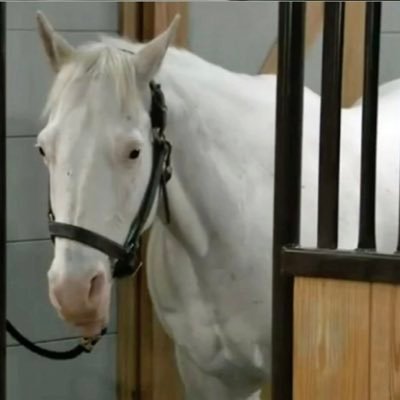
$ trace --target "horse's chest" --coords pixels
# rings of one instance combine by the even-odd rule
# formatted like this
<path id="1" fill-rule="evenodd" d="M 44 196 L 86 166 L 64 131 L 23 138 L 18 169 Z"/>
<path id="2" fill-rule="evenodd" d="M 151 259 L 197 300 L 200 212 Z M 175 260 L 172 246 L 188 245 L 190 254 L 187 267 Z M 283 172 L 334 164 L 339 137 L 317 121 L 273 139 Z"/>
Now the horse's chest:
<path id="1" fill-rule="evenodd" d="M 221 345 L 218 336 L 215 319 L 210 306 L 202 296 L 202 291 L 192 265 L 190 258 L 182 247 L 170 237 L 152 231 L 151 250 L 147 258 L 148 278 L 148 284 L 153 304 L 158 317 L 165 330 L 172 336 L 175 344 L 186 347 L 190 346 L 193 352 L 201 359 L 210 360 L 216 355 Z"/>
<path id="2" fill-rule="evenodd" d="M 221 275 L 219 282 L 205 282 L 196 273 L 197 266 L 186 250 L 172 236 L 161 229 L 153 231 L 150 243 L 151 248 L 148 257 L 148 275 L 149 287 L 153 303 L 158 317 L 164 328 L 172 337 L 176 345 L 181 346 L 188 350 L 192 358 L 205 369 L 211 371 L 217 371 L 226 370 L 228 364 L 244 365 L 249 364 L 263 364 L 261 346 L 252 336 L 254 332 L 260 332 L 264 330 L 249 323 L 231 324 L 227 321 L 227 315 L 221 312 L 219 303 L 210 290 L 210 285 L 218 285 L 222 291 L 230 292 L 228 285 L 232 284 L 229 274 Z M 255 315 L 255 306 L 264 316 L 266 304 L 263 295 L 248 313 L 256 320 L 265 320 L 261 315 L 259 319 Z M 245 360 L 251 353 L 258 360 Z M 233 299 L 227 299 L 228 303 L 234 305 Z M 245 303 L 246 299 L 241 298 L 241 304 Z M 268 335 L 265 326 L 264 338 Z M 228 314 L 232 314 L 232 310 L 227 310 Z"/>

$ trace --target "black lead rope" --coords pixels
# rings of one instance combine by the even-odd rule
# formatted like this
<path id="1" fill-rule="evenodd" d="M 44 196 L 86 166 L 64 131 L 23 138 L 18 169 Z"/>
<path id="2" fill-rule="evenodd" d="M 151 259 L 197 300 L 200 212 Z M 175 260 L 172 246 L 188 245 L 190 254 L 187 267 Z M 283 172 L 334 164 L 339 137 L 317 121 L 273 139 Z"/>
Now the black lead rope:
<path id="1" fill-rule="evenodd" d="M 44 348 L 37 345 L 25 337 L 7 320 L 6 325 L 7 332 L 18 342 L 23 346 L 32 352 L 38 355 L 49 359 L 56 360 L 69 360 L 73 359 L 77 357 L 83 353 L 90 353 L 93 347 L 98 341 L 106 332 L 105 329 L 98 337 L 92 338 L 82 338 L 80 343 L 73 348 L 69 350 L 65 351 L 55 351 Z"/>

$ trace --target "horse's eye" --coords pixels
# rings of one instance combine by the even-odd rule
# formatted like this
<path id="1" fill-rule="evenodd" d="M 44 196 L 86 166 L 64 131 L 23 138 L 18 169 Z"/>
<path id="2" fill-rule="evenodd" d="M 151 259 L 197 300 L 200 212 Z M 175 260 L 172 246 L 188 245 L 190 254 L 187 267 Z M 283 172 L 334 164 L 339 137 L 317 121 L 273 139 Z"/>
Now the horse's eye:
<path id="1" fill-rule="evenodd" d="M 131 151 L 129 155 L 129 158 L 132 159 L 136 159 L 138 158 L 140 154 L 140 150 L 136 149 L 135 149 Z"/>
<path id="2" fill-rule="evenodd" d="M 38 148 L 39 152 L 42 157 L 45 157 L 45 153 L 42 147 L 39 146 Z"/>

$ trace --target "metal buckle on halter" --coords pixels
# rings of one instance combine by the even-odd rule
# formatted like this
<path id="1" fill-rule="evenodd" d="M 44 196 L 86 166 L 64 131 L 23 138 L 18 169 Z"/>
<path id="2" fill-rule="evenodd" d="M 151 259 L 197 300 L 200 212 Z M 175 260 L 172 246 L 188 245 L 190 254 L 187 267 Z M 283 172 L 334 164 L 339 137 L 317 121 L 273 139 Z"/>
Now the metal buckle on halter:
<path id="1" fill-rule="evenodd" d="M 171 160 L 172 146 L 170 142 L 168 141 L 163 132 L 160 132 L 159 136 L 154 138 L 154 143 L 158 146 L 163 148 L 165 152 L 164 159 L 163 168 L 161 178 L 164 183 L 166 183 L 171 179 L 173 170 L 172 171 Z"/>
<path id="2" fill-rule="evenodd" d="M 143 264 L 143 263 L 138 254 L 139 248 L 138 244 L 136 243 L 135 243 L 129 247 L 128 252 L 130 256 L 129 262 L 127 263 L 129 267 L 130 271 L 130 275 L 133 276 L 140 270 Z"/>
<path id="3" fill-rule="evenodd" d="M 134 243 L 127 248 L 127 252 L 128 256 L 126 259 L 118 259 L 113 262 L 112 267 L 112 273 L 114 278 L 122 278 L 130 276 L 134 276 L 137 272 L 143 265 L 142 261 L 138 257 L 138 247 L 136 243 Z"/>
<path id="4" fill-rule="evenodd" d="M 98 336 L 88 338 L 84 337 L 81 338 L 80 345 L 84 350 L 86 353 L 90 353 L 93 349 L 96 343 L 100 340 L 101 336 L 102 335 L 96 335 Z"/>
<path id="5" fill-rule="evenodd" d="M 101 338 L 103 336 L 107 333 L 107 329 L 105 327 L 101 332 L 101 333 L 92 337 L 82 337 L 80 341 L 80 345 L 86 353 L 90 353 L 93 349 L 94 347 Z"/>
<path id="6" fill-rule="evenodd" d="M 161 89 L 161 85 L 151 81 L 150 86 L 152 93 L 152 101 L 150 115 L 153 129 L 157 128 L 163 131 L 166 125 L 167 119 L 167 107 L 165 101 L 164 95 Z"/>
<path id="7" fill-rule="evenodd" d="M 170 142 L 166 139 L 165 140 L 165 144 L 167 147 L 167 153 L 165 161 L 164 176 L 165 183 L 166 183 L 171 179 L 173 170 L 172 169 L 171 162 L 171 158 L 172 146 Z"/>

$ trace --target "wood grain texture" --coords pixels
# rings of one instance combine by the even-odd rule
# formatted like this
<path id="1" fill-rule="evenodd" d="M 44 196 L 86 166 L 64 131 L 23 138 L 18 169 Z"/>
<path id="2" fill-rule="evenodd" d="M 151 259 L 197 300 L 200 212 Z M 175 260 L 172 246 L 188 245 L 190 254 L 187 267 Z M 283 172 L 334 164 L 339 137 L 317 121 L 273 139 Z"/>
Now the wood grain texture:
<path id="1" fill-rule="evenodd" d="M 165 30 L 173 19 L 176 14 L 181 14 L 181 19 L 174 43 L 177 47 L 187 47 L 187 20 L 188 6 L 186 2 L 146 2 L 142 4 L 142 14 L 143 18 L 142 31 L 142 40 L 146 41 L 151 40 L 154 36 L 159 34 Z"/>
<path id="2" fill-rule="evenodd" d="M 358 98 L 362 95 L 363 80 L 364 42 L 365 18 L 366 5 L 364 1 L 354 2 L 346 2 L 345 11 L 345 32 L 344 37 L 343 60 L 342 93 L 342 107 L 351 107 Z"/>
<path id="3" fill-rule="evenodd" d="M 119 400 L 132 400 L 139 389 L 140 382 L 139 369 L 139 293 L 139 283 L 136 279 L 128 278 L 116 282 L 117 298 L 117 391 Z M 138 31 L 138 24 L 139 8 L 138 3 L 124 2 L 119 3 L 119 31 L 120 35 L 133 40 L 137 39 Z"/>
<path id="4" fill-rule="evenodd" d="M 148 291 L 146 273 L 145 268 L 139 277 L 138 283 L 140 288 L 140 307 L 139 354 L 139 400 L 158 400 L 158 399 L 183 400 L 183 387 L 176 366 L 174 354 L 174 347 L 172 342 L 166 334 L 158 321 L 153 309 L 150 296 Z"/>
<path id="5" fill-rule="evenodd" d="M 153 385 L 154 389 L 153 396 L 153 400 L 163 399 L 180 400 L 184 400 L 184 390 L 176 367 L 174 347 L 169 337 L 165 333 L 156 317 L 154 317 L 153 322 Z"/>
<path id="6" fill-rule="evenodd" d="M 294 307 L 294 400 L 301 400 L 348 400 L 367 400 L 369 395 L 369 355 L 370 337 L 369 333 L 370 321 L 370 284 L 307 278 L 295 278 Z"/>
<path id="7" fill-rule="evenodd" d="M 323 21 L 323 2 L 308 2 L 306 6 L 306 19 L 305 42 L 305 50 L 306 52 L 311 49 L 316 40 L 321 33 L 322 29 Z M 268 53 L 259 73 L 270 74 L 277 74 L 278 56 L 278 47 L 276 41 Z"/>
<path id="8" fill-rule="evenodd" d="M 147 289 L 147 283 L 144 274 L 141 286 L 141 315 L 140 319 L 142 343 L 141 347 L 140 378 L 140 400 L 156 400 L 160 399 L 177 400 L 182 399 L 183 390 L 174 359 L 174 350 L 172 341 L 166 335 L 153 313 L 149 295 Z M 149 3 L 141 3 L 142 23 L 142 28 L 140 40 L 147 41 L 164 31 L 178 12 L 181 16 L 180 26 L 174 44 L 178 46 L 186 46 L 187 28 L 187 3 L 171 3 L 163 2 Z"/>
<path id="9" fill-rule="evenodd" d="M 139 294 L 139 314 L 140 312 L 139 342 L 139 400 L 151 400 L 155 399 L 154 394 L 154 386 L 153 377 L 155 365 L 154 364 L 154 349 L 153 336 L 154 332 L 153 323 L 153 310 L 149 293 L 147 287 L 146 269 L 142 268 L 140 275 L 138 276 Z"/>
<path id="10" fill-rule="evenodd" d="M 139 38 L 141 25 L 140 17 L 140 13 L 141 9 L 140 3 L 136 2 L 119 2 L 119 31 L 120 35 L 127 38 L 132 40 L 136 40 Z"/>
<path id="11" fill-rule="evenodd" d="M 400 307 L 400 286 L 381 284 L 372 284 L 371 319 L 371 362 L 370 385 L 370 396 L 369 400 L 396 400 L 400 399 L 400 317 L 399 313 Z"/>
<path id="12" fill-rule="evenodd" d="M 142 400 L 157 400 L 161 399 L 178 400 L 182 399 L 182 387 L 175 364 L 173 345 L 156 319 L 152 306 L 147 284 L 145 257 L 147 239 L 147 235 L 142 242 L 141 254 L 144 264 L 135 281 L 129 280 L 118 284 L 118 378 L 119 400 L 131 400 L 135 398 Z M 120 34 L 130 39 L 140 41 L 149 41 L 167 28 L 169 24 L 178 12 L 181 16 L 180 26 L 174 44 L 178 46 L 187 46 L 187 4 L 161 2 L 157 3 L 137 2 L 122 2 L 120 6 Z"/>
<path id="13" fill-rule="evenodd" d="M 137 391 L 139 384 L 138 374 L 139 370 L 139 343 L 138 296 L 138 288 L 137 281 L 131 278 L 128 278 L 117 282 L 117 329 L 118 333 L 117 338 L 117 378 L 118 400 L 132 400 L 132 394 Z"/>
<path id="14" fill-rule="evenodd" d="M 271 393 L 271 385 L 267 385 L 263 388 L 261 396 L 261 400 L 272 400 Z"/>

